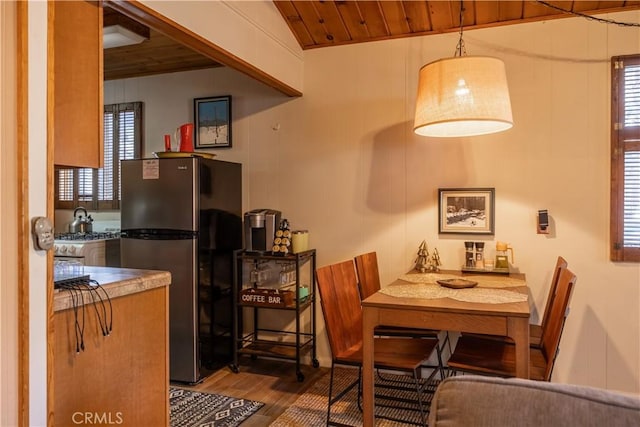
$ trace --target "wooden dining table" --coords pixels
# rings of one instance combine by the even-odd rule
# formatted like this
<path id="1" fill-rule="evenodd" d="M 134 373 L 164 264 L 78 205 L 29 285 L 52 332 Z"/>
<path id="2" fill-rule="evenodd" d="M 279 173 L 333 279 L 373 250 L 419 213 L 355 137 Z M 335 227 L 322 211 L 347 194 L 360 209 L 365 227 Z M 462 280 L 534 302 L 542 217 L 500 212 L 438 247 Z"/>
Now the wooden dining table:
<path id="1" fill-rule="evenodd" d="M 514 340 L 516 351 L 516 375 L 521 378 L 529 378 L 529 326 L 530 310 L 528 298 L 529 292 L 524 274 L 494 275 L 490 274 L 466 275 L 459 271 L 442 271 L 431 275 L 414 272 L 394 281 L 363 301 L 363 424 L 370 427 L 374 426 L 374 367 L 373 362 L 374 328 L 379 325 L 435 329 L 439 330 L 507 336 Z M 452 278 L 471 279 L 478 284 L 475 288 L 457 289 L 449 293 L 434 282 L 436 278 Z M 510 296 L 515 297 L 519 301 L 511 302 Z M 492 294 L 497 298 L 492 301 Z"/>

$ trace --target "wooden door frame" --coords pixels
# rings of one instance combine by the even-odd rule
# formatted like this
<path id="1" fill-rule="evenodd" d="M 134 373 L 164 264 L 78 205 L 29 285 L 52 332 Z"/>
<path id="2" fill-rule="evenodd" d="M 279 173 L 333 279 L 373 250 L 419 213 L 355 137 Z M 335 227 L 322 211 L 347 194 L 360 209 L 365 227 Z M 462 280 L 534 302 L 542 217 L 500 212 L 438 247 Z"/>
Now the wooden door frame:
<path id="1" fill-rule="evenodd" d="M 29 2 L 17 1 L 15 5 L 16 41 L 16 80 L 15 85 L 16 107 L 15 113 L 16 139 L 16 211 L 17 219 L 16 223 L 18 264 L 17 269 L 17 296 L 18 300 L 17 315 L 18 319 L 17 330 L 18 338 L 17 359 L 18 371 L 17 420 L 19 426 L 31 426 L 30 414 L 31 352 L 30 341 L 32 333 L 30 329 L 30 291 L 31 287 L 30 264 L 32 238 L 31 233 L 31 215 L 29 201 L 29 195 L 31 188 L 29 184 L 30 172 L 29 146 L 33 144 L 29 134 L 29 37 L 30 31 Z M 47 415 L 50 413 L 53 401 L 52 342 L 53 332 L 52 305 L 53 299 L 53 254 L 50 249 L 46 256 L 46 335 L 47 339 L 46 348 Z M 53 219 L 53 158 L 51 130 L 52 126 L 50 100 L 47 95 L 46 177 L 46 216 Z M 50 65 L 47 63 L 47 78 L 50 79 Z M 49 41 L 49 27 L 47 37 Z"/>
<path id="2" fill-rule="evenodd" d="M 18 421 L 20 426 L 29 426 L 29 420 L 29 282 L 29 241 L 30 229 L 29 225 L 28 182 L 29 175 L 28 160 L 28 17 L 28 2 L 16 2 L 17 48 L 17 80 L 16 84 L 17 108 L 16 132 L 17 140 L 17 164 L 18 190 L 17 195 L 18 225 L 18 252 L 20 261 L 18 267 L 18 391 Z"/>
<path id="3" fill-rule="evenodd" d="M 301 92 L 228 52 L 204 38 L 136 1 L 112 0 L 102 0 L 104 4 L 117 11 L 168 36 L 186 46 L 212 59 L 249 76 L 275 89 L 288 96 L 295 97 L 302 96 Z M 21 266 L 21 318 L 20 346 L 22 367 L 20 381 L 21 397 L 20 401 L 21 425 L 28 426 L 29 379 L 28 364 L 28 286 L 29 282 L 28 263 Z M 47 402 L 48 424 L 52 425 L 55 388 L 53 379 L 54 359 L 52 345 L 54 337 L 53 324 L 53 283 L 52 270 L 53 256 L 49 254 L 47 265 L 47 317 Z M 24 99 L 23 114 L 19 114 L 24 123 L 18 123 L 24 134 L 20 137 L 24 148 L 21 156 L 24 156 L 21 171 L 21 181 L 26 185 L 28 173 L 26 153 L 27 129 L 26 108 L 27 82 L 26 45 L 27 29 L 26 14 L 27 2 L 18 2 L 23 10 L 24 20 L 19 22 L 25 41 L 24 62 L 24 72 L 20 73 L 24 80 L 23 85 L 19 85 L 19 98 Z M 53 100 L 49 92 L 48 96 L 47 161 L 47 215 L 52 218 L 54 213 L 53 192 L 54 178 L 52 129 L 53 117 Z M 24 196 L 20 211 L 23 226 L 20 252 L 26 261 L 29 251 L 29 227 L 27 198 Z M 50 46 L 48 52 L 48 92 L 52 86 L 54 59 Z M 52 40 L 52 26 L 48 25 L 48 41 Z M 25 186 L 23 195 L 27 195 Z"/>

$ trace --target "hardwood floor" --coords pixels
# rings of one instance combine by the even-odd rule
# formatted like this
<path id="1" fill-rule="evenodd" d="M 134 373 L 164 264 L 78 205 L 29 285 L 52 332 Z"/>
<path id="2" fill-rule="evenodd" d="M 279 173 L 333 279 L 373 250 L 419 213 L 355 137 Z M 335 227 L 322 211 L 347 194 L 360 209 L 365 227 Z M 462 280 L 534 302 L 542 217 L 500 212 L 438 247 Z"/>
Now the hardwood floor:
<path id="1" fill-rule="evenodd" d="M 329 372 L 329 368 L 315 368 L 305 365 L 300 368 L 305 377 L 303 382 L 297 382 L 295 370 L 295 363 L 287 361 L 260 359 L 255 360 L 243 359 L 239 373 L 233 373 L 227 366 L 214 372 L 200 383 L 187 388 L 199 391 L 219 394 L 259 401 L 265 404 L 259 411 L 242 424 L 242 427 L 263 427 L 269 425 L 318 379 L 325 373 Z M 175 384 L 184 388 L 184 384 Z"/>

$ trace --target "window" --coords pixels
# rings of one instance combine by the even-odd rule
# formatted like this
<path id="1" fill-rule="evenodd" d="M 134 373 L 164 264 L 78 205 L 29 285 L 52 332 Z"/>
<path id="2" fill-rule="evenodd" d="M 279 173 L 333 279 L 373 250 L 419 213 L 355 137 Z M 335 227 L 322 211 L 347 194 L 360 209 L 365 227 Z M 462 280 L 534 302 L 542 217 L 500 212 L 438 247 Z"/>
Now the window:
<path id="1" fill-rule="evenodd" d="M 91 210 L 108 210 L 119 209 L 120 197 L 120 169 L 119 160 L 128 159 L 139 157 L 141 152 L 142 102 L 105 105 L 104 110 L 104 165 L 101 169 L 81 168 L 56 168 L 55 199 L 56 209 L 72 209 L 81 206 Z"/>
<path id="2" fill-rule="evenodd" d="M 612 57 L 612 90 L 611 187 L 611 260 L 616 261 L 631 261 L 640 262 L 640 55 Z"/>

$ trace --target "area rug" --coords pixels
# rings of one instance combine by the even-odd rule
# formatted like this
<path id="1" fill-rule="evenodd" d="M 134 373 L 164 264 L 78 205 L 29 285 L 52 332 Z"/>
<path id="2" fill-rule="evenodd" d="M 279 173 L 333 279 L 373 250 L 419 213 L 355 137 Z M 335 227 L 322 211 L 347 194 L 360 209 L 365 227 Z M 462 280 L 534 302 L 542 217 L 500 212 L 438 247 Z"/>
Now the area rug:
<path id="1" fill-rule="evenodd" d="M 292 427 L 325 426 L 327 409 L 330 374 L 328 373 L 319 379 L 282 414 L 269 426 L 273 427 Z M 414 424 L 421 424 L 419 412 L 402 408 L 400 404 L 386 401 L 395 407 L 390 408 L 378 406 L 386 400 L 378 396 L 376 400 L 376 427 L 387 427 L 404 426 Z M 332 406 L 331 411 L 331 422 L 345 424 L 353 426 L 362 426 L 362 416 L 357 403 L 357 386 Z M 357 378 L 358 369 L 337 368 L 334 380 L 334 396 L 337 390 L 341 390 Z M 377 394 L 399 397 L 415 398 L 414 392 L 394 390 L 384 390 L 380 387 L 376 387 Z M 434 380 L 426 384 L 426 392 L 423 396 L 425 408 L 429 408 L 432 396 L 440 381 Z M 384 374 L 384 380 L 376 376 L 376 384 L 390 384 L 404 379 L 406 383 L 407 376 Z M 389 416 L 405 421 L 399 422 L 380 419 L 380 416 Z"/>
<path id="2" fill-rule="evenodd" d="M 170 427 L 233 427 L 239 425 L 262 407 L 264 404 L 260 402 L 241 399 L 220 395 L 193 391 L 179 388 L 171 387 L 170 392 Z"/>

